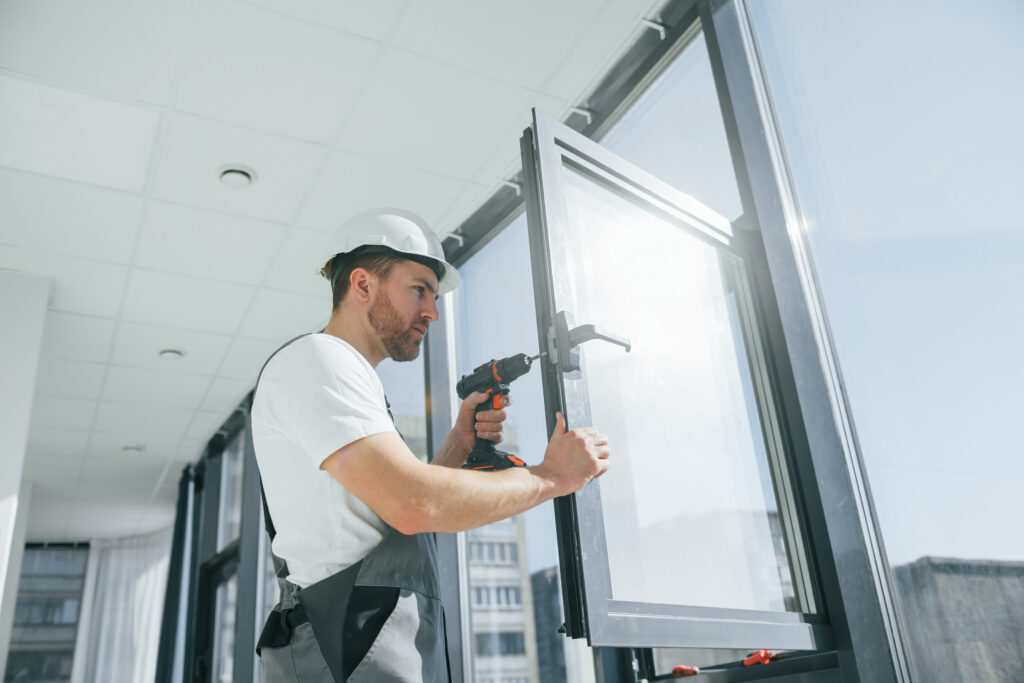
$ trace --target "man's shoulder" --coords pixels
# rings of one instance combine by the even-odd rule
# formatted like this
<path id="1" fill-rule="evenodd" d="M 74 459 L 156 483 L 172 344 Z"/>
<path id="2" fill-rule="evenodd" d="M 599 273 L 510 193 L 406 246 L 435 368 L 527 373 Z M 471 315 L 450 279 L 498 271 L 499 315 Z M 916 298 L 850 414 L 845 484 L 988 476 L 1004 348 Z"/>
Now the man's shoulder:
<path id="1" fill-rule="evenodd" d="M 353 364 L 359 366 L 364 366 L 365 362 L 354 348 L 339 338 L 323 333 L 314 333 L 297 338 L 282 348 L 269 359 L 267 363 L 268 371 L 272 366 L 285 365 L 306 365 L 311 364 L 318 366 L 326 360 L 332 364 L 337 363 Z"/>

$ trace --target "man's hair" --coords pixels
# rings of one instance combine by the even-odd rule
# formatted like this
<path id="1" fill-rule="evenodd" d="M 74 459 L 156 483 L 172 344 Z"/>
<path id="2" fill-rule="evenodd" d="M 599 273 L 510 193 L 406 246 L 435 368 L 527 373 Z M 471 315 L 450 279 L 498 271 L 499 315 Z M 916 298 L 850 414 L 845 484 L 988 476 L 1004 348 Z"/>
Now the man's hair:
<path id="1" fill-rule="evenodd" d="M 332 283 L 333 305 L 333 310 L 337 310 L 350 285 L 350 277 L 355 268 L 363 268 L 383 280 L 387 278 L 394 266 L 406 259 L 401 258 L 390 253 L 376 253 L 372 252 L 350 256 L 346 254 L 338 254 L 328 262 L 321 271 L 322 275 Z M 340 268 L 340 272 L 335 272 L 336 268 Z"/>

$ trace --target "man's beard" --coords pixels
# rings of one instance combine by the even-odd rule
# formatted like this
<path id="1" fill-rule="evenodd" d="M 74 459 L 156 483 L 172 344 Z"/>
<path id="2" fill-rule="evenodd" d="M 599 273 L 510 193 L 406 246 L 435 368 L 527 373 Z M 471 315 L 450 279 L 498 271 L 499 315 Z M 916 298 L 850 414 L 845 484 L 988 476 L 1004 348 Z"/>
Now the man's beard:
<path id="1" fill-rule="evenodd" d="M 390 357 L 396 361 L 410 361 L 418 358 L 420 347 L 420 340 L 412 328 L 401 320 L 400 316 L 384 290 L 379 290 L 378 295 L 371 307 L 368 314 L 369 322 L 385 347 Z"/>

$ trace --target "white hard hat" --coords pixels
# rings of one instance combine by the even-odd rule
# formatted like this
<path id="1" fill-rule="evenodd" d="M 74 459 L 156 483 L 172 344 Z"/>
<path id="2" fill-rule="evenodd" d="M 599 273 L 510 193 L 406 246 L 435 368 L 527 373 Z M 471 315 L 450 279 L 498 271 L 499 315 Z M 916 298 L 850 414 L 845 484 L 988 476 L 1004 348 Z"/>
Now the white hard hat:
<path id="1" fill-rule="evenodd" d="M 328 242 L 321 265 L 325 265 L 337 255 L 351 252 L 361 247 L 385 247 L 401 255 L 406 255 L 417 261 L 425 259 L 440 271 L 439 278 L 438 294 L 448 293 L 462 282 L 457 269 L 446 261 L 440 241 L 424 220 L 415 214 L 404 210 L 392 208 L 379 208 L 366 211 L 351 218 L 342 225 Z"/>

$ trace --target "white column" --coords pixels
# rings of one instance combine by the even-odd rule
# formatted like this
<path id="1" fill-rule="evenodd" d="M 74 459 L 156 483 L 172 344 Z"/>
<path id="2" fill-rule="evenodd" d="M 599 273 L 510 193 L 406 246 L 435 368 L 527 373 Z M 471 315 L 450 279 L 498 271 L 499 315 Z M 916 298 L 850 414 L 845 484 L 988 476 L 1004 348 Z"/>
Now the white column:
<path id="1" fill-rule="evenodd" d="M 0 270 L 0 388 L 0 479 L 0 672 L 5 672 L 25 539 L 31 484 L 22 485 L 22 475 L 44 323 L 50 291 L 50 281 L 46 278 Z"/>

